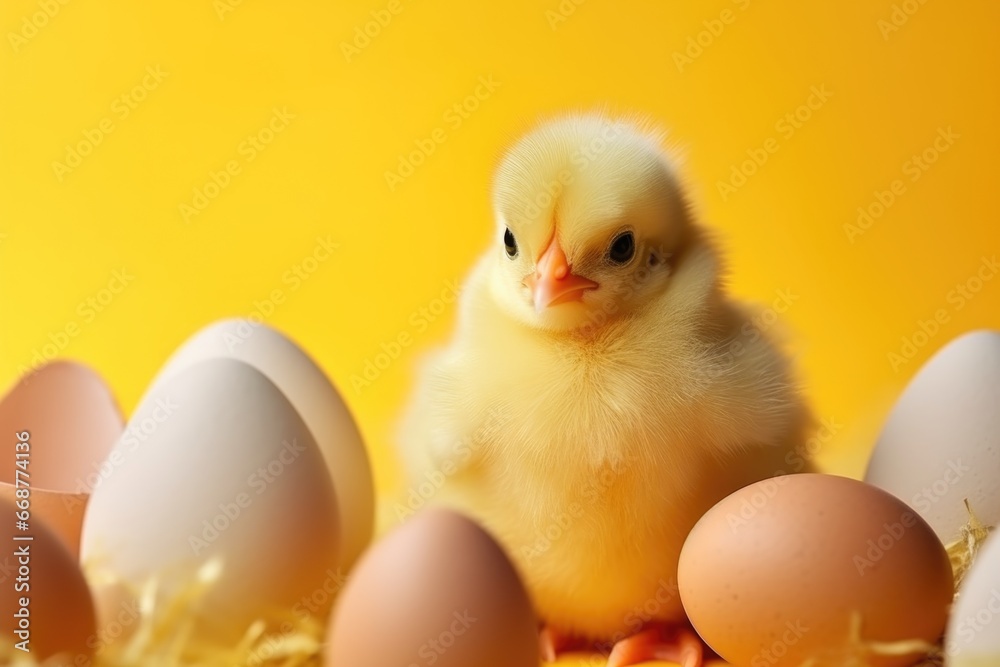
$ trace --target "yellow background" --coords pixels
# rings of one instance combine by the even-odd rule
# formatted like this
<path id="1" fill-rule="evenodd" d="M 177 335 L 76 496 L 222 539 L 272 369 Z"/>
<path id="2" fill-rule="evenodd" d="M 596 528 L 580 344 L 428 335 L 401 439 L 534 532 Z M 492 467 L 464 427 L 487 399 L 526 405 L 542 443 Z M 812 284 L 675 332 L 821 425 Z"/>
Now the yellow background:
<path id="1" fill-rule="evenodd" d="M 781 289 L 797 298 L 781 317 L 817 415 L 839 425 L 820 455 L 827 468 L 857 476 L 893 398 L 932 351 L 970 328 L 1000 327 L 1000 280 L 988 281 L 960 310 L 949 292 L 972 277 L 999 245 L 996 156 L 1000 152 L 999 4 L 983 1 L 796 3 L 793 0 L 714 0 L 710 2 L 566 1 L 467 3 L 452 0 L 404 0 L 366 46 L 347 58 L 344 47 L 388 1 L 139 3 L 106 0 L 8 0 L 0 5 L 0 385 L 10 384 L 39 351 L 82 360 L 98 368 L 129 412 L 163 360 L 194 331 L 213 320 L 262 312 L 267 322 L 299 340 L 336 382 L 359 420 L 384 494 L 399 482 L 393 458 L 392 430 L 420 352 L 445 339 L 455 312 L 452 305 L 424 332 L 411 317 L 463 276 L 493 231 L 488 197 L 491 172 L 502 147 L 537 118 L 570 110 L 642 112 L 667 128 L 687 153 L 685 169 L 699 214 L 717 232 L 730 261 L 732 291 L 739 296 L 772 303 Z M 779 147 L 744 185 L 724 199 L 716 183 L 774 136 Z M 186 223 L 178 207 L 236 159 L 241 170 L 202 212 Z M 902 178 L 906 191 L 852 244 L 843 226 Z M 416 143 L 442 127 L 447 139 L 393 191 L 385 181 Z M 411 333 L 413 342 L 368 388 L 351 385 L 381 346 Z M 52 163 L 110 118 L 114 129 L 60 182 Z M 948 317 L 915 358 L 894 369 L 888 357 L 942 308 Z M 911 156 L 931 147 L 940 127 L 959 136 L 915 183 L 903 172 Z M 276 107 L 296 117 L 250 162 L 240 143 L 266 127 Z M 832 94 L 790 138 L 774 125 L 806 101 L 813 85 Z M 444 114 L 476 90 L 480 76 L 500 85 L 457 127 Z M 168 73 L 123 119 L 115 101 L 142 83 L 148 66 Z M 328 236 L 340 247 L 299 284 L 287 276 Z M 134 277 L 118 295 L 103 292 L 117 269 Z M 677 64 L 690 39 L 706 44 L 690 63 Z M 112 298 L 99 314 L 85 305 L 88 298 Z M 278 289 L 284 300 L 271 311 L 262 303 Z"/>

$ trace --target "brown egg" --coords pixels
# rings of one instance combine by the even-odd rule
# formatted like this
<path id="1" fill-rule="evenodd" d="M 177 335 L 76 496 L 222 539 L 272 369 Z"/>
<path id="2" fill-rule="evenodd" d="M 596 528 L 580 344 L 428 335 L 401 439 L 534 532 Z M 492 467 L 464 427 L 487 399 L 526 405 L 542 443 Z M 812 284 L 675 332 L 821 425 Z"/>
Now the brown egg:
<path id="1" fill-rule="evenodd" d="M 38 663 L 53 658 L 45 667 L 66 667 L 91 664 L 94 646 L 98 636 L 95 632 L 95 614 L 89 589 L 74 556 L 68 551 L 59 537 L 37 518 L 29 517 L 27 531 L 15 528 L 15 504 L 0 499 L 0 542 L 5 546 L 0 558 L 0 635 L 4 644 L 0 656 L 20 655 L 33 657 Z M 11 647 L 26 638 L 30 655 Z M 28 632 L 19 636 L 16 631 Z"/>
<path id="2" fill-rule="evenodd" d="M 841 667 L 862 656 L 872 667 L 903 667 L 918 662 L 922 653 L 909 646 L 906 653 L 892 657 L 869 651 L 877 644 L 920 640 L 933 643 L 942 635 L 953 594 L 953 574 L 943 546 L 927 523 L 900 500 L 877 488 L 855 480 L 830 475 L 802 474 L 762 481 L 735 492 L 713 507 L 692 529 L 680 556 L 678 582 L 683 604 L 695 629 L 720 656 L 739 667 L 798 666 L 813 658 L 812 667 Z"/>
<path id="3" fill-rule="evenodd" d="M 326 666 L 377 667 L 425 665 L 440 667 L 538 667 L 538 626 L 525 590 L 504 552 L 487 533 L 467 518 L 449 511 L 436 509 L 425 511 L 372 547 L 359 562 L 337 604 L 328 637 Z"/>
<path id="4" fill-rule="evenodd" d="M 32 488 L 32 512 L 57 533 L 75 556 L 78 552 L 83 515 L 90 493 L 112 464 L 105 460 L 123 430 L 123 418 L 107 386 L 94 371 L 78 363 L 58 361 L 43 366 L 14 385 L 0 403 L 0 434 L 29 431 L 32 448 L 28 471 Z M 0 497 L 13 502 L 15 498 L 15 476 L 14 459 L 12 455 L 0 464 Z"/>

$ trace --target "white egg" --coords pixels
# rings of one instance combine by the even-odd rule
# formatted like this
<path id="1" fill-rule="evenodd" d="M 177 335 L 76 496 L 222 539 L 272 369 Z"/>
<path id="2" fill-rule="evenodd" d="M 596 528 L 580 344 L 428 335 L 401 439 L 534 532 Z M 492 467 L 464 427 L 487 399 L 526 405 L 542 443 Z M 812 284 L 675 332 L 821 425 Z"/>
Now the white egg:
<path id="1" fill-rule="evenodd" d="M 1000 535 L 994 534 L 982 547 L 971 570 L 967 574 L 957 601 L 953 609 L 946 639 L 947 666 L 952 667 L 994 667 L 1000 664 Z"/>
<path id="2" fill-rule="evenodd" d="M 168 361 L 160 372 L 153 386 L 191 365 L 209 358 L 230 357 L 250 364 L 274 382 L 299 412 L 319 446 L 334 484 L 340 511 L 339 523 L 341 527 L 341 565 L 346 572 L 372 539 L 374 521 L 374 491 L 371 467 L 360 432 L 347 407 L 337 390 L 313 360 L 298 346 L 282 334 L 262 324 L 233 319 L 218 322 L 203 329 L 188 339 Z"/>
<path id="3" fill-rule="evenodd" d="M 155 576 L 160 579 L 162 600 L 170 599 L 197 579 L 197 572 L 214 560 L 222 564 L 220 577 L 198 603 L 194 636 L 235 643 L 255 620 L 291 610 L 298 601 L 314 593 L 338 562 L 337 506 L 332 483 L 312 434 L 284 394 L 257 369 L 233 359 L 212 359 L 192 365 L 161 381 L 142 401 L 108 459 L 110 472 L 94 491 L 85 514 L 82 539 L 82 557 L 92 571 L 105 572 L 137 587 Z"/>
<path id="4" fill-rule="evenodd" d="M 958 539 L 960 528 L 969 521 L 965 498 L 981 522 L 991 526 L 1000 522 L 1000 332 L 976 331 L 953 340 L 928 361 L 911 381 L 892 411 L 877 443 L 864 480 L 892 493 L 911 506 L 928 522 L 945 545 Z"/>

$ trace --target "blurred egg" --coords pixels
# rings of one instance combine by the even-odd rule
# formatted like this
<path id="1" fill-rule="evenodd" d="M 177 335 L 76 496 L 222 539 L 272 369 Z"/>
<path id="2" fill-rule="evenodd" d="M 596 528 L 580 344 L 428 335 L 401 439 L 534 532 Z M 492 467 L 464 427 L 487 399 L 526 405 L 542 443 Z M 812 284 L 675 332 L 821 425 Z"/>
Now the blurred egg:
<path id="1" fill-rule="evenodd" d="M 94 644 L 97 640 L 94 608 L 88 587 L 74 555 L 69 552 L 60 538 L 33 514 L 28 520 L 28 530 L 22 531 L 15 528 L 16 507 L 5 499 L 0 499 L 0 540 L 5 545 L 0 561 L 4 574 L 0 592 L 0 633 L 3 643 L 0 658 L 15 655 L 32 656 L 39 664 L 47 659 L 46 667 L 66 667 L 91 664 Z M 30 654 L 22 653 L 13 646 L 26 639 Z M 28 635 L 18 635 L 16 631 L 25 631 L 25 624 Z M 30 540 L 15 540 L 29 535 Z"/>
<path id="2" fill-rule="evenodd" d="M 85 507 L 91 491 L 101 473 L 103 461 L 123 430 L 123 418 L 109 389 L 96 373 L 81 364 L 65 361 L 57 361 L 40 367 L 34 372 L 23 377 L 0 402 L 0 433 L 29 432 L 32 448 L 28 473 L 32 489 L 32 513 L 44 521 L 63 541 L 73 555 L 78 554 L 81 526 Z M 15 498 L 15 479 L 14 454 L 0 464 L 0 497 L 13 502 Z"/>
<path id="3" fill-rule="evenodd" d="M 948 667 L 994 667 L 1000 664 L 1000 535 L 993 534 L 981 548 L 971 569 L 967 574 L 951 616 L 947 632 L 946 651 Z"/>
<path id="4" fill-rule="evenodd" d="M 337 603 L 329 633 L 326 666 L 377 667 L 433 664 L 440 667 L 538 667 L 538 627 L 528 597 L 511 563 L 496 542 L 471 520 L 444 509 L 426 510 L 373 546 L 359 563 Z"/>
<path id="5" fill-rule="evenodd" d="M 235 358 L 252 366 L 274 382 L 300 414 L 319 446 L 333 481 L 340 513 L 339 522 L 341 532 L 341 566 L 346 571 L 370 542 L 374 523 L 374 494 L 372 472 L 362 437 L 345 403 L 334 386 L 313 360 L 293 342 L 282 334 L 262 324 L 233 319 L 212 324 L 194 335 L 169 359 L 152 387 L 193 364 L 206 359 L 221 357 Z"/>
<path id="6" fill-rule="evenodd" d="M 214 561 L 222 565 L 217 579 L 199 600 L 193 613 L 195 637 L 235 643 L 257 618 L 273 619 L 316 591 L 338 562 L 337 509 L 332 484 L 317 445 L 302 419 L 277 387 L 255 368 L 233 359 L 214 359 L 191 365 L 162 382 L 145 396 L 129 423 L 139 425 L 143 438 L 125 437 L 118 441 L 108 460 L 114 468 L 95 489 L 85 515 L 81 550 L 89 571 L 116 578 L 136 590 L 152 577 L 159 578 L 161 601 L 171 600 L 193 585 Z M 109 588 L 107 596 L 121 594 Z M 316 610 L 321 617 L 328 609 Z"/>
<path id="7" fill-rule="evenodd" d="M 756 667 L 761 664 L 797 667 L 812 658 L 812 667 L 843 667 L 861 642 L 936 641 L 942 633 L 953 594 L 953 574 L 945 550 L 929 526 L 907 506 L 888 493 L 859 481 L 829 475 L 799 474 L 762 481 L 739 490 L 718 503 L 694 526 L 681 552 L 678 579 L 680 595 L 690 620 L 703 639 L 724 659 L 739 667 Z M 921 657 L 917 652 L 895 657 L 867 657 L 872 667 L 901 667 L 914 664 Z"/>
<path id="8" fill-rule="evenodd" d="M 960 538 L 960 529 L 970 518 L 963 500 L 967 498 L 978 519 L 987 525 L 997 525 L 1000 520 L 1000 332 L 976 331 L 959 337 L 941 349 L 925 364 L 911 381 L 893 409 L 877 442 L 864 480 L 885 489 L 913 507 L 931 526 L 946 545 Z"/>

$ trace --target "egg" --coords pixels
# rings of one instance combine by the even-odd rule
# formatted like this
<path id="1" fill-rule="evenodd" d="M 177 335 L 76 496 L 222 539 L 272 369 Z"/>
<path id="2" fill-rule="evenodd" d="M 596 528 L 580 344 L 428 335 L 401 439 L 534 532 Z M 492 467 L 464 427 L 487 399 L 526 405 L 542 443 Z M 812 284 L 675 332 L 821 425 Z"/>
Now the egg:
<path id="1" fill-rule="evenodd" d="M 35 658 L 40 663 L 51 658 L 46 667 L 67 667 L 90 663 L 97 640 L 94 607 L 88 587 L 74 555 L 70 553 L 59 536 L 31 512 L 27 522 L 27 530 L 18 530 L 15 525 L 16 506 L 5 499 L 0 499 L 0 540 L 5 545 L 0 561 L 4 574 L 0 592 L 0 626 L 3 646 L 0 650 L 0 657 L 16 655 Z M 27 642 L 22 645 L 29 653 L 20 651 L 16 644 Z"/>
<path id="2" fill-rule="evenodd" d="M 949 622 L 946 643 L 947 667 L 994 667 L 1000 664 L 1000 534 L 993 534 L 981 548 L 972 568 L 966 576 Z"/>
<path id="3" fill-rule="evenodd" d="M 274 382 L 299 412 L 319 446 L 334 484 L 338 502 L 341 537 L 341 567 L 346 572 L 371 540 L 374 522 L 374 492 L 372 471 L 361 434 L 346 405 L 335 387 L 309 356 L 286 336 L 263 324 L 234 319 L 217 322 L 196 333 L 168 360 L 153 385 L 202 360 L 219 357 L 229 357 L 248 363 Z"/>
<path id="4" fill-rule="evenodd" d="M 1000 332 L 976 331 L 957 338 L 937 352 L 915 375 L 892 410 L 875 447 L 864 480 L 888 491 L 913 507 L 931 526 L 946 545 L 959 539 L 961 527 L 969 521 L 966 499 L 979 520 L 988 525 L 997 525 L 1000 520 Z"/>
<path id="5" fill-rule="evenodd" d="M 886 492 L 859 481 L 830 475 L 798 474 L 761 481 L 729 495 L 705 514 L 690 532 L 680 555 L 678 581 L 682 603 L 696 631 L 722 658 L 739 667 L 757 667 L 764 664 L 796 667 L 813 658 L 812 667 L 844 667 L 862 643 L 920 640 L 933 643 L 941 636 L 953 593 L 953 577 L 946 551 L 928 525 L 906 505 Z M 902 667 L 916 663 L 921 653 L 912 652 L 901 656 L 868 656 L 871 667 Z"/>
<path id="6" fill-rule="evenodd" d="M 75 362 L 57 361 L 40 367 L 17 382 L 0 402 L 0 433 L 30 432 L 32 447 L 29 471 L 32 490 L 32 513 L 46 523 L 63 541 L 72 554 L 78 554 L 81 527 L 86 504 L 93 486 L 100 477 L 103 461 L 123 431 L 123 418 L 111 393 L 101 378 L 89 368 Z M 15 467 L 0 464 L 0 498 L 15 501 Z"/>
<path id="7" fill-rule="evenodd" d="M 525 590 L 506 554 L 482 528 L 463 516 L 447 510 L 435 509 L 422 512 L 373 546 L 358 565 L 340 597 L 330 626 L 325 665 L 329 666 L 374 667 L 424 665 L 444 667 L 538 667 L 538 626 Z"/>
<path id="8" fill-rule="evenodd" d="M 257 369 L 234 359 L 211 359 L 186 367 L 148 392 L 130 420 L 142 437 L 122 437 L 107 460 L 112 469 L 95 489 L 85 514 L 81 554 L 98 579 L 115 579 L 135 590 L 154 577 L 159 581 L 160 602 L 173 600 L 216 564 L 221 567 L 217 578 L 192 611 L 194 637 L 207 641 L 235 643 L 258 617 L 268 621 L 290 611 L 303 597 L 311 597 L 338 562 L 337 506 L 331 482 L 318 446 L 305 423 L 280 390 Z M 325 608 L 313 610 L 320 617 L 329 611 Z M 113 587 L 106 595 L 121 594 Z"/>

